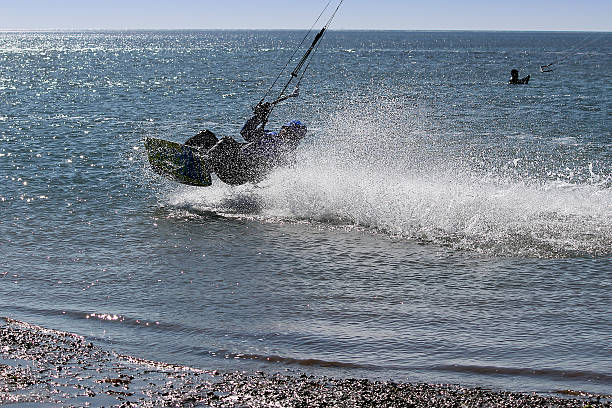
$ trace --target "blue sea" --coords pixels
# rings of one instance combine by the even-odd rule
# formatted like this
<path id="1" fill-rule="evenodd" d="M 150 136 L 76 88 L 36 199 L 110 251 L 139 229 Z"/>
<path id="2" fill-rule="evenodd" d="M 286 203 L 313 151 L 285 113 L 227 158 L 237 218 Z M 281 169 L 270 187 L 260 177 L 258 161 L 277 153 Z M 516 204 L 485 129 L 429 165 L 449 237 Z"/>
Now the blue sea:
<path id="1" fill-rule="evenodd" d="M 565 390 L 612 394 L 612 33 L 329 31 L 315 55 L 300 87 L 300 97 L 286 101 L 272 114 L 270 129 L 297 118 L 310 128 L 293 166 L 277 169 L 258 185 L 189 187 L 161 178 L 149 168 L 142 140 L 150 136 L 181 142 L 203 129 L 234 138 L 306 33 L 302 31 L 91 31 L 83 32 L 0 32 L 0 315 L 79 334 L 102 347 L 132 356 L 208 369 L 277 372 L 415 382 L 446 383 L 549 394 Z M 528 85 L 507 85 L 512 68 L 531 77 Z M 540 66 L 552 63 L 552 72 L 540 73 Z"/>

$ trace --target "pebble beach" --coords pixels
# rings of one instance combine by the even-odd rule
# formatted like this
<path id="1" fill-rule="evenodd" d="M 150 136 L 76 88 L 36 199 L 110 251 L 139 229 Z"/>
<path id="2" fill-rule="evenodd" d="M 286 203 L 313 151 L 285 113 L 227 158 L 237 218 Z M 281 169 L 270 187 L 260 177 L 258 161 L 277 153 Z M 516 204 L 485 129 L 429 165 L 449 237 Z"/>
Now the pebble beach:
<path id="1" fill-rule="evenodd" d="M 275 373 L 205 370 L 140 359 L 115 353 L 98 346 L 75 334 L 53 330 L 8 318 L 0 318 L 0 401 L 5 405 L 31 407 L 81 407 L 320 407 L 612 407 L 611 395 L 597 395 L 568 391 L 559 396 L 552 396 L 462 387 L 458 385 L 419 384 L 373 381 L 365 379 L 316 377 L 296 372 Z"/>

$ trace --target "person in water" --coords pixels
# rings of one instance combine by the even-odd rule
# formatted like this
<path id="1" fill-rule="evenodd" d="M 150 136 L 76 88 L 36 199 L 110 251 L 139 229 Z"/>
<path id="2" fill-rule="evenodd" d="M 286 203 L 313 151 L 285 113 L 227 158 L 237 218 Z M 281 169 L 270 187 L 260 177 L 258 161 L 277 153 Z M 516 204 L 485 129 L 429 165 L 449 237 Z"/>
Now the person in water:
<path id="1" fill-rule="evenodd" d="M 205 151 L 212 171 L 216 173 L 220 180 L 228 184 L 235 185 L 251 182 L 255 183 L 261 181 L 270 170 L 277 166 L 287 164 L 306 133 L 306 127 L 299 121 L 293 121 L 284 126 L 277 132 L 266 131 L 265 126 L 273 106 L 286 99 L 298 95 L 297 91 L 289 95 L 284 96 L 271 103 L 267 102 L 260 102 L 254 109 L 253 115 L 247 121 L 240 132 L 246 143 L 241 143 L 230 137 L 224 137 L 219 140 L 210 130 L 204 130 L 188 140 L 185 144 Z"/>
<path id="2" fill-rule="evenodd" d="M 518 70 L 512 68 L 511 73 L 511 77 L 508 83 L 511 84 L 525 84 L 529 83 L 530 75 L 521 79 L 519 79 L 519 74 Z"/>

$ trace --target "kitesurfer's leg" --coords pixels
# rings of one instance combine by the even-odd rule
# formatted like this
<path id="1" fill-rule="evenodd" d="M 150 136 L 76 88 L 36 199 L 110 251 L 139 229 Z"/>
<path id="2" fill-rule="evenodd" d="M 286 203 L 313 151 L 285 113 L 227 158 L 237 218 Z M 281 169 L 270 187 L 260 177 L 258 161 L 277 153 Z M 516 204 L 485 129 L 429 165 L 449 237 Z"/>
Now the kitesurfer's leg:
<path id="1" fill-rule="evenodd" d="M 214 133 L 209 130 L 203 130 L 196 135 L 188 139 L 184 144 L 188 146 L 207 150 L 211 148 L 217 144 L 219 140 Z"/>
<path id="2" fill-rule="evenodd" d="M 229 137 L 223 137 L 218 143 L 207 152 L 208 161 L 211 166 L 212 170 L 216 173 L 218 178 L 224 183 L 234 185 L 242 184 L 248 181 L 245 177 L 245 156 L 241 149 L 242 144 Z"/>

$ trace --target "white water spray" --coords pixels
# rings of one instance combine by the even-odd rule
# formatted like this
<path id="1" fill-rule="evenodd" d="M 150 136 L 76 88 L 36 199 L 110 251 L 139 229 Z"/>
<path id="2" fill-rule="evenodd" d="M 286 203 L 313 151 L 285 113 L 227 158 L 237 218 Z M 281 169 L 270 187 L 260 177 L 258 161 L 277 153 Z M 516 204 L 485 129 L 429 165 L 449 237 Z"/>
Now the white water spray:
<path id="1" fill-rule="evenodd" d="M 516 178 L 475 169 L 459 143 L 426 132 L 427 121 L 420 119 L 419 113 L 393 102 L 383 106 L 355 106 L 334 115 L 320 131 L 300 150 L 294 167 L 275 170 L 260 186 L 229 187 L 221 184 L 205 189 L 184 189 L 170 198 L 171 205 L 190 206 L 196 209 L 271 219 L 302 221 L 365 228 L 395 236 L 493 255 L 540 257 L 596 256 L 612 254 L 612 188 L 593 184 L 574 184 L 545 180 Z"/>

